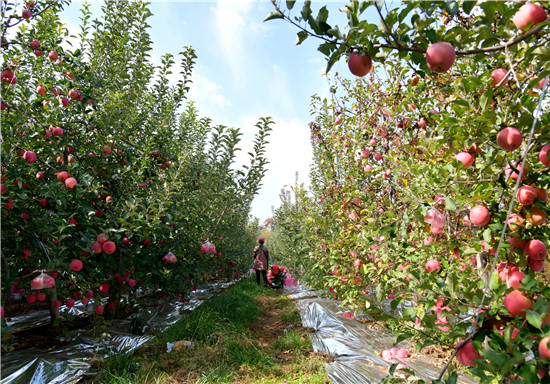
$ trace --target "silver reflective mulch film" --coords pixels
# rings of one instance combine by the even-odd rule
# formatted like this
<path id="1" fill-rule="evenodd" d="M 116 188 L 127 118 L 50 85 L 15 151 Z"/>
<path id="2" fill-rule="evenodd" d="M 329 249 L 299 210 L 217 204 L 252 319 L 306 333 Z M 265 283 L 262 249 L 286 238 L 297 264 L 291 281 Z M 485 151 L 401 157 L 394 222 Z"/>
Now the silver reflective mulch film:
<path id="1" fill-rule="evenodd" d="M 325 368 L 331 380 L 336 384 L 360 384 L 377 383 L 389 374 L 389 369 L 392 364 L 381 357 L 382 352 L 393 347 L 396 339 L 391 332 L 384 330 L 374 330 L 353 319 L 343 316 L 343 310 L 336 301 L 318 297 L 315 293 L 300 285 L 296 287 L 284 287 L 286 291 L 299 308 L 303 326 L 316 330 L 309 335 L 315 352 L 323 352 L 333 357 L 335 361 L 325 364 Z M 414 354 L 406 359 L 395 359 L 412 371 L 420 378 L 429 381 L 436 379 L 443 368 L 441 364 L 422 354 Z M 460 378 L 458 382 L 464 384 L 474 384 L 478 382 L 473 378 L 466 376 Z M 402 343 L 401 348 L 407 348 L 406 343 Z"/>
<path id="2" fill-rule="evenodd" d="M 113 322 L 109 328 L 102 333 L 101 337 L 94 337 L 92 326 L 74 331 L 58 337 L 63 341 L 62 349 L 41 350 L 34 348 L 29 348 L 2 354 L 1 363 L 1 377 L 0 384 L 70 384 L 77 383 L 83 375 L 93 374 L 90 362 L 106 358 L 112 354 L 118 354 L 131 353 L 150 340 L 152 336 L 134 334 L 135 330 L 141 334 L 153 330 L 163 331 L 173 325 L 184 316 L 197 308 L 203 303 L 235 283 L 236 281 L 210 284 L 204 288 L 191 292 L 185 302 L 171 302 L 155 307 L 143 307 L 138 314 L 126 319 Z M 49 311 L 38 311 L 28 315 L 10 318 L 7 324 L 16 332 L 42 326 L 49 324 Z M 91 305 L 85 306 L 79 301 L 68 311 L 75 316 L 91 316 L 93 309 Z M 138 330 L 131 320 L 137 316 L 143 320 Z M 68 308 L 61 306 L 60 311 L 65 312 Z"/>

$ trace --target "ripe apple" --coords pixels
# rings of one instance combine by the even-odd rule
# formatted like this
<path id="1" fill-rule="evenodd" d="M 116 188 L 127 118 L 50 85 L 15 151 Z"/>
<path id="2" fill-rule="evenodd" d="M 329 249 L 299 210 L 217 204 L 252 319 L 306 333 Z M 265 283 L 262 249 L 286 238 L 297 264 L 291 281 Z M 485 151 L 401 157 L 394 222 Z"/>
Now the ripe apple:
<path id="1" fill-rule="evenodd" d="M 73 271 L 77 272 L 81 270 L 83 266 L 83 263 L 79 260 L 75 259 L 70 263 L 70 267 Z"/>
<path id="2" fill-rule="evenodd" d="M 57 174 L 57 179 L 63 182 L 69 177 L 68 173 L 66 171 L 62 171 Z"/>
<path id="3" fill-rule="evenodd" d="M 71 89 L 68 94 L 70 99 L 74 100 L 78 100 L 80 97 L 80 92 L 78 90 L 72 89 Z"/>
<path id="4" fill-rule="evenodd" d="M 528 265 L 532 270 L 536 272 L 540 272 L 544 270 L 544 260 L 534 260 L 530 258 L 528 258 Z"/>
<path id="5" fill-rule="evenodd" d="M 525 273 L 522 272 L 518 270 L 519 271 L 514 271 L 510 276 L 507 281 L 507 286 L 510 287 L 514 287 L 512 288 L 517 289 L 521 288 L 521 283 L 522 279 L 526 276 Z"/>
<path id="6" fill-rule="evenodd" d="M 115 252 L 116 248 L 116 247 L 115 243 L 111 241 L 108 241 L 103 244 L 103 251 L 108 254 L 112 254 Z"/>
<path id="7" fill-rule="evenodd" d="M 74 307 L 75 301 L 73 299 L 69 299 L 66 301 L 66 305 L 69 309 L 70 308 Z"/>
<path id="8" fill-rule="evenodd" d="M 533 225 L 541 225 L 545 223 L 546 219 L 547 216 L 545 211 L 536 206 L 532 206 L 527 215 L 526 217 L 527 221 Z"/>
<path id="9" fill-rule="evenodd" d="M 519 203 L 520 203 L 525 206 L 526 205 L 532 205 L 537 197 L 537 189 L 534 188 L 530 186 L 522 186 L 517 190 L 516 197 Z"/>
<path id="10" fill-rule="evenodd" d="M 69 100 L 67 98 L 63 97 L 64 98 L 61 98 L 62 105 L 63 107 L 67 107 L 69 104 Z"/>
<path id="11" fill-rule="evenodd" d="M 426 52 L 426 59 L 428 67 L 434 71 L 434 72 L 441 73 L 447 72 L 452 66 L 454 63 L 456 55 L 454 47 L 450 43 L 444 42 L 438 42 L 429 46 Z"/>
<path id="12" fill-rule="evenodd" d="M 550 340 L 550 336 L 545 336 L 547 337 L 542 338 L 539 344 L 538 350 L 542 358 L 546 359 L 550 359 L 550 350 L 549 346 Z"/>
<path id="13" fill-rule="evenodd" d="M 106 283 L 102 284 L 101 284 L 99 288 L 100 292 L 104 292 L 105 293 L 109 291 L 109 285 Z"/>
<path id="14" fill-rule="evenodd" d="M 56 300 L 55 300 L 53 304 L 53 305 L 55 308 L 59 308 L 60 307 L 62 303 L 60 301 Z"/>
<path id="15" fill-rule="evenodd" d="M 520 147 L 522 142 L 522 137 L 521 133 L 517 128 L 511 127 L 506 127 L 499 132 L 496 137 L 497 143 L 503 150 L 508 151 L 512 151 Z"/>
<path id="16" fill-rule="evenodd" d="M 351 73 L 358 77 L 362 77 L 369 73 L 372 67 L 372 61 L 369 55 L 367 54 L 360 55 L 356 52 L 352 52 L 349 57 L 348 62 L 348 66 Z"/>
<path id="17" fill-rule="evenodd" d="M 150 244 L 150 240 L 151 239 L 147 238 L 143 241 L 143 245 L 148 246 Z"/>
<path id="18" fill-rule="evenodd" d="M 426 264 L 426 269 L 430 272 L 437 271 L 438 273 L 441 269 L 440 263 L 435 259 L 430 259 L 432 260 L 428 260 Z"/>
<path id="19" fill-rule="evenodd" d="M 550 149 L 550 144 L 548 144 L 543 147 L 542 148 L 539 154 L 539 159 L 542 163 L 548 167 L 550 167 L 550 158 L 548 157 L 548 153 Z"/>
<path id="20" fill-rule="evenodd" d="M 53 61 L 56 61 L 58 58 L 58 54 L 54 51 L 50 51 L 48 55 L 49 59 Z"/>
<path id="21" fill-rule="evenodd" d="M 21 17 L 25 19 L 29 19 L 32 15 L 31 11 L 30 10 L 25 8 L 25 9 L 22 10 Z"/>
<path id="22" fill-rule="evenodd" d="M 511 213 L 509 218 L 506 222 L 511 232 L 514 232 L 524 225 L 525 220 L 522 216 L 516 213 Z"/>
<path id="23" fill-rule="evenodd" d="M 498 69 L 493 70 L 491 76 L 492 80 L 491 82 L 491 86 L 494 87 L 498 85 L 503 86 L 507 84 L 509 80 L 509 76 L 507 76 L 508 72 L 507 70 L 502 68 L 498 68 Z"/>
<path id="24" fill-rule="evenodd" d="M 37 157 L 36 153 L 32 151 L 25 151 L 25 153 L 23 155 L 23 159 L 27 161 L 29 163 L 33 163 L 36 161 Z"/>
<path id="25" fill-rule="evenodd" d="M 463 169 L 467 169 L 468 168 L 473 164 L 474 160 L 475 159 L 473 155 L 468 152 L 461 151 L 463 152 L 459 152 L 456 156 L 456 160 L 460 161 L 463 165 Z"/>
<path id="26" fill-rule="evenodd" d="M 515 26 L 523 31 L 524 33 L 533 28 L 537 24 L 546 20 L 547 17 L 546 12 L 543 8 L 538 5 L 531 3 L 526 3 L 520 7 L 520 8 L 515 14 L 513 18 L 513 22 Z"/>
<path id="27" fill-rule="evenodd" d="M 37 57 L 41 57 L 43 55 L 43 51 L 41 50 L 35 50 L 34 53 Z"/>
<path id="28" fill-rule="evenodd" d="M 508 177 L 512 180 L 517 180 L 519 176 L 519 174 L 512 169 L 509 164 L 507 164 L 504 171 L 506 177 Z M 523 181 L 526 177 L 526 169 L 524 169 L 522 173 L 521 181 L 522 179 Z M 515 166 L 516 169 L 520 170 L 521 166 L 521 163 L 516 163 Z"/>
<path id="29" fill-rule="evenodd" d="M 475 366 L 477 363 L 471 360 L 476 359 L 481 359 L 482 357 L 477 351 L 469 339 L 456 354 L 458 361 L 464 366 Z M 455 347 L 456 350 L 464 341 L 459 341 Z"/>
<path id="30" fill-rule="evenodd" d="M 30 42 L 30 46 L 34 49 L 38 48 L 40 46 L 40 42 L 39 41 L 35 39 Z"/>
<path id="31" fill-rule="evenodd" d="M 31 294 L 27 296 L 27 302 L 31 304 L 35 302 L 37 298 L 38 297 L 34 294 Z"/>
<path id="32" fill-rule="evenodd" d="M 504 305 L 508 310 L 512 316 L 516 317 L 516 316 L 520 315 L 524 317 L 526 315 L 525 310 L 527 309 L 531 309 L 533 304 L 532 300 L 526 297 L 521 291 L 517 290 L 513 290 L 512 292 L 508 293 L 505 297 L 504 301 Z"/>
<path id="33" fill-rule="evenodd" d="M 128 284 L 130 287 L 134 287 L 136 284 L 137 283 L 136 280 L 132 279 L 129 279 Z"/>
<path id="34" fill-rule="evenodd" d="M 103 244 L 107 242 L 108 240 L 108 236 L 106 234 L 102 233 L 97 236 L 97 242 L 101 244 Z"/>
<path id="35" fill-rule="evenodd" d="M 40 198 L 40 203 L 39 203 L 41 207 L 47 207 L 48 202 L 47 201 L 46 199 L 42 198 L 41 200 Z"/>
<path id="36" fill-rule="evenodd" d="M 102 315 L 103 311 L 104 311 L 104 307 L 101 305 L 97 305 L 95 309 L 95 313 L 98 315 Z"/>
<path id="37" fill-rule="evenodd" d="M 102 244 L 98 242 L 97 242 L 93 244 L 92 247 L 93 252 L 97 254 L 101 253 L 103 250 Z"/>
<path id="38" fill-rule="evenodd" d="M 490 215 L 489 211 L 485 206 L 481 205 L 476 205 L 478 206 L 475 206 L 470 210 L 469 217 L 470 220 L 474 225 L 481 226 L 487 225 L 490 221 Z"/>
<path id="39" fill-rule="evenodd" d="M 36 295 L 37 300 L 40 301 L 45 301 L 46 297 L 46 294 L 41 292 Z"/>
<path id="40" fill-rule="evenodd" d="M 37 88 L 37 93 L 41 95 L 45 95 L 47 93 L 46 88 L 42 85 L 38 85 Z"/>
<path id="41" fill-rule="evenodd" d="M 65 179 L 65 184 L 68 189 L 74 189 L 76 187 L 77 183 L 76 179 L 72 177 Z"/>
<path id="42" fill-rule="evenodd" d="M 524 248 L 525 253 L 533 260 L 544 260 L 547 256 L 547 249 L 545 244 L 541 240 L 534 239 L 527 242 Z"/>
<path id="43" fill-rule="evenodd" d="M 54 136 L 62 136 L 64 131 L 63 130 L 61 127 L 53 127 L 52 132 Z"/>

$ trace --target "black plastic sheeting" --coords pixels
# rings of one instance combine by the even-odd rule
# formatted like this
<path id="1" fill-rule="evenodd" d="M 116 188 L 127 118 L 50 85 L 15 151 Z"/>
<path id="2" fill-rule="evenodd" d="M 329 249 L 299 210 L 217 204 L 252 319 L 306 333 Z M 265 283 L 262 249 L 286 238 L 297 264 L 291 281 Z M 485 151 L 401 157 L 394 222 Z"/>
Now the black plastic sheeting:
<path id="1" fill-rule="evenodd" d="M 325 364 L 325 369 L 334 384 L 363 384 L 378 383 L 385 377 L 389 375 L 389 370 L 392 364 L 382 358 L 382 351 L 392 349 L 397 338 L 389 331 L 379 331 L 368 328 L 356 320 L 342 316 L 344 311 L 337 301 L 318 297 L 316 293 L 300 285 L 296 287 L 285 287 L 285 290 L 296 303 L 300 311 L 303 326 L 312 328 L 316 331 L 310 334 L 314 352 L 323 352 L 334 357 L 334 361 Z M 419 354 L 413 354 L 409 357 L 404 359 L 394 358 L 397 362 L 402 364 L 415 373 L 416 377 L 429 381 L 437 379 L 444 366 L 435 361 L 428 361 L 426 356 Z M 474 378 L 464 375 L 458 379 L 458 383 L 467 384 L 473 384 L 478 383 Z M 397 347 L 408 348 L 405 342 Z"/>
<path id="2" fill-rule="evenodd" d="M 136 328 L 132 324 L 133 317 L 138 316 L 143 320 L 143 324 L 140 328 L 138 333 L 145 333 L 154 330 L 164 330 L 173 325 L 184 316 L 197 308 L 204 302 L 235 283 L 235 281 L 224 283 L 214 283 L 192 292 L 184 303 L 180 302 L 166 303 L 156 307 L 143 307 L 138 314 L 124 320 L 116 321 L 98 337 L 94 337 L 92 326 L 78 330 L 59 337 L 63 344 L 62 348 L 45 351 L 34 348 L 23 349 L 3 354 L 1 361 L 1 384 L 71 384 L 76 383 L 85 375 L 93 375 L 91 361 L 104 359 L 115 353 L 119 355 L 132 352 L 150 340 L 153 336 L 133 334 L 131 330 Z M 7 325 L 13 327 L 13 332 L 18 332 L 42 326 L 49 324 L 49 311 L 38 311 L 28 315 L 11 318 Z M 79 300 L 74 307 L 69 309 L 69 313 L 78 316 L 88 316 L 92 314 L 93 309 L 92 305 L 85 306 Z M 61 306 L 60 311 L 65 312 L 68 308 Z"/>

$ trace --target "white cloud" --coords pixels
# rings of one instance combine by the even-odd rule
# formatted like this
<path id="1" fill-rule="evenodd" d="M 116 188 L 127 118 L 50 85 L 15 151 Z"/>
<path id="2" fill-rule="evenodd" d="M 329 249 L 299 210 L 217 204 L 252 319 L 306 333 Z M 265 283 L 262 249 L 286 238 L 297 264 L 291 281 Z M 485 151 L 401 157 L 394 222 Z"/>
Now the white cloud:
<path id="1" fill-rule="evenodd" d="M 223 91 L 224 91 L 222 86 L 211 80 L 205 75 L 201 71 L 199 66 L 196 66 L 193 71 L 191 88 L 189 94 L 189 99 L 194 100 L 197 104 L 199 111 L 201 111 L 201 105 L 210 106 L 210 108 L 214 107 L 226 107 L 231 106 L 231 102 L 225 98 Z"/>
<path id="2" fill-rule="evenodd" d="M 61 22 L 67 30 L 69 34 L 68 38 L 59 45 L 65 50 L 69 50 L 74 51 L 80 47 L 80 39 L 78 36 L 80 32 L 80 29 L 72 24 L 67 20 L 60 20 Z"/>
<path id="3" fill-rule="evenodd" d="M 271 126 L 273 130 L 269 138 L 269 143 L 266 149 L 266 156 L 269 161 L 266 174 L 262 182 L 262 187 L 252 203 L 252 215 L 258 217 L 262 221 L 272 216 L 272 207 L 276 209 L 280 206 L 279 194 L 284 185 L 294 185 L 296 172 L 299 172 L 299 182 L 309 185 L 309 170 L 312 159 L 312 150 L 309 144 L 310 132 L 307 122 L 296 119 L 286 120 L 279 117 L 274 117 L 275 124 Z M 255 117 L 245 117 L 241 126 L 243 134 L 242 149 L 237 158 L 237 164 L 245 164 L 249 161 L 247 152 L 252 151 L 253 138 L 256 128 L 253 127 L 257 120 Z"/>

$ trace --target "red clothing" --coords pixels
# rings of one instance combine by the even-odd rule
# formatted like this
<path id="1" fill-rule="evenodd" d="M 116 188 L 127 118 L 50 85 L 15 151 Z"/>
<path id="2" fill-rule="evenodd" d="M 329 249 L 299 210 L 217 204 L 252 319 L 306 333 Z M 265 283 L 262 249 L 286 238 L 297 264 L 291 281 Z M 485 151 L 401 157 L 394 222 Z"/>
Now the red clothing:
<path id="1" fill-rule="evenodd" d="M 256 246 L 253 253 L 254 261 L 253 268 L 257 270 L 267 270 L 268 265 L 269 253 L 269 252 L 266 246 L 262 245 L 260 249 L 260 246 Z"/>

